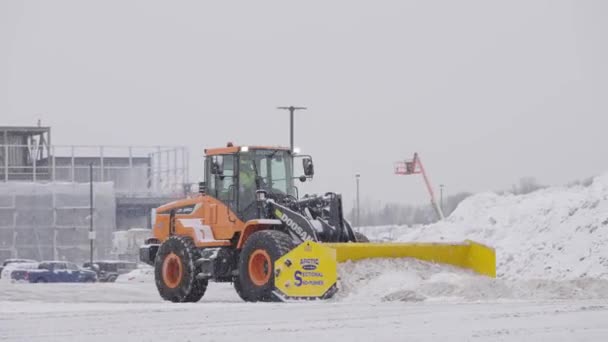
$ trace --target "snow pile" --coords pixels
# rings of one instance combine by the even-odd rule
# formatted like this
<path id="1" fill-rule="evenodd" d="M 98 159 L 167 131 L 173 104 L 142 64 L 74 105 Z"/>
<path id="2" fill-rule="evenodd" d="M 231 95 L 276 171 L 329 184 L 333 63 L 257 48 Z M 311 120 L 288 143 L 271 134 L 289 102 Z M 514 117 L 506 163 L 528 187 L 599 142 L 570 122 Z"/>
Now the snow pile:
<path id="1" fill-rule="evenodd" d="M 608 280 L 585 278 L 570 280 L 532 280 L 496 279 L 480 276 L 472 272 L 446 265 L 435 264 L 412 259 L 372 259 L 363 261 L 342 263 L 339 268 L 340 282 L 336 300 L 351 302 L 403 301 L 408 302 L 431 301 L 446 301 L 469 302 L 505 300 L 587 299 L 608 299 Z"/>
<path id="2" fill-rule="evenodd" d="M 368 227 L 360 230 L 374 241 L 392 239 L 396 241 L 460 242 L 469 238 L 496 248 L 497 264 L 497 279 L 482 277 L 471 272 L 449 266 L 404 259 L 384 260 L 369 260 L 353 263 L 345 263 L 340 266 L 340 290 L 338 297 L 344 300 L 363 300 L 414 301 L 453 298 L 460 300 L 511 299 L 577 299 L 608 298 L 608 174 L 598 177 L 588 186 L 554 187 L 523 195 L 484 193 L 473 196 L 463 201 L 452 215 L 444 221 L 432 225 L 416 227 Z"/>
<path id="3" fill-rule="evenodd" d="M 465 239 L 472 239 L 494 247 L 497 253 L 497 272 L 499 278 L 512 279 L 531 279 L 538 278 L 560 280 L 586 277 L 608 279 L 608 205 L 608 174 L 595 178 L 590 186 L 555 187 L 537 191 L 526 195 L 499 195 L 492 193 L 486 193 L 473 196 L 463 201 L 452 215 L 442 223 L 407 230 L 396 240 L 403 241 L 461 241 Z"/>
<path id="4" fill-rule="evenodd" d="M 150 266 L 143 264 L 139 264 L 137 269 L 131 270 L 133 271 L 118 276 L 116 280 L 117 283 L 154 283 L 154 268 Z"/>

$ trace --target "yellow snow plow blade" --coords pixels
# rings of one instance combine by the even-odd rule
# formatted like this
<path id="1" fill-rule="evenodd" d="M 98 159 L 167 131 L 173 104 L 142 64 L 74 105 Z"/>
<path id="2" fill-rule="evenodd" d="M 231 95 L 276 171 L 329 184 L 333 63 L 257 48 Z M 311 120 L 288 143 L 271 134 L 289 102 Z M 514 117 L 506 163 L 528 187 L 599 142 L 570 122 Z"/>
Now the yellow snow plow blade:
<path id="1" fill-rule="evenodd" d="M 451 265 L 472 270 L 480 274 L 492 277 L 496 277 L 496 261 L 494 249 L 479 243 L 469 240 L 462 243 L 330 243 L 322 244 L 336 250 L 336 262 L 343 262 L 349 260 L 357 260 L 373 258 L 405 258 L 409 257 L 426 261 Z"/>
<path id="2" fill-rule="evenodd" d="M 436 263 L 448 264 L 463 268 L 472 270 L 480 274 L 492 277 L 496 277 L 495 250 L 491 248 L 473 241 L 468 240 L 462 243 L 318 243 L 307 240 L 274 262 L 275 292 L 277 297 L 284 300 L 293 299 L 322 299 L 329 298 L 337 292 L 337 262 L 353 261 L 372 258 L 413 258 Z"/>

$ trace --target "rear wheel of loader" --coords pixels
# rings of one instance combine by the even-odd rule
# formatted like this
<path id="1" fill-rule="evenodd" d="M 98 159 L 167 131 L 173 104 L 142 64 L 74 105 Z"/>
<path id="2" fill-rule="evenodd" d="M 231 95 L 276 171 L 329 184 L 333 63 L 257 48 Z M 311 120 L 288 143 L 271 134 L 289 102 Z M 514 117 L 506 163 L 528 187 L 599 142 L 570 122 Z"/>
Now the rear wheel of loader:
<path id="1" fill-rule="evenodd" d="M 199 254 L 191 239 L 187 237 L 177 236 L 170 236 L 159 248 L 155 261 L 155 280 L 158 291 L 163 299 L 174 302 L 196 302 L 200 300 L 206 291 L 207 285 L 207 280 L 196 280 L 196 269 L 194 262 L 198 259 Z"/>
<path id="2" fill-rule="evenodd" d="M 235 288 L 240 297 L 246 301 L 273 301 L 278 299 L 273 293 L 274 287 L 274 262 L 296 246 L 289 235 L 283 232 L 270 230 L 264 230 L 252 234 L 245 243 L 240 255 L 238 270 L 239 270 L 239 275 L 235 282 Z"/>
<path id="3" fill-rule="evenodd" d="M 357 243 L 358 242 L 370 242 L 370 240 L 364 234 L 355 231 L 354 234 Z"/>

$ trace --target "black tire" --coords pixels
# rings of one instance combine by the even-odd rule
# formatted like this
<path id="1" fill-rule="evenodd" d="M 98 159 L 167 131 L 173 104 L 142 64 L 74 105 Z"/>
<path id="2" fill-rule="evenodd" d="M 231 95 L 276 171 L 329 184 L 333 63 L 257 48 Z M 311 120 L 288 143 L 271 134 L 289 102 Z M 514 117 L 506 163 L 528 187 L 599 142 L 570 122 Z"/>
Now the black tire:
<path id="1" fill-rule="evenodd" d="M 235 282 L 235 288 L 240 297 L 244 300 L 252 302 L 263 301 L 276 301 L 279 299 L 273 294 L 274 286 L 274 262 L 293 249 L 295 245 L 291 237 L 284 232 L 271 230 L 264 230 L 253 233 L 247 240 L 244 245 L 240 255 L 238 267 L 239 275 Z M 271 259 L 265 274 L 269 274 L 267 281 L 262 284 L 254 282 L 250 274 L 249 269 L 250 259 L 256 253 L 265 253 Z"/>
<path id="2" fill-rule="evenodd" d="M 245 296 L 244 295 L 240 285 L 240 281 L 239 281 L 238 277 L 233 280 L 233 285 L 236 292 L 241 299 L 245 301 L 248 301 L 247 297 Z"/>
<path id="3" fill-rule="evenodd" d="M 362 243 L 370 242 L 370 240 L 364 234 L 355 231 L 354 234 L 357 243 L 358 242 L 364 242 Z"/>
<path id="4" fill-rule="evenodd" d="M 161 245 L 155 259 L 155 282 L 160 295 L 165 300 L 173 302 L 197 302 L 202 298 L 206 290 L 208 284 L 207 280 L 200 280 L 196 279 L 197 272 L 194 262 L 199 258 L 199 253 L 191 239 L 187 237 L 179 236 L 171 236 Z M 164 270 L 165 265 L 172 270 L 175 266 L 178 270 L 177 274 Z"/>

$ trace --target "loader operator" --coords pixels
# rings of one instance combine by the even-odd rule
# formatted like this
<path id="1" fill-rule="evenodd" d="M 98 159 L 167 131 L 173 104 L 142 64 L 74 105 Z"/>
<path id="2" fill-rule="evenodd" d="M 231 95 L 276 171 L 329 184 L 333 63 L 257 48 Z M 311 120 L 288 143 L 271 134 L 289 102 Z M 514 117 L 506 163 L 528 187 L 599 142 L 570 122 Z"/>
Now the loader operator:
<path id="1" fill-rule="evenodd" d="M 246 217 L 256 214 L 255 198 L 256 188 L 255 180 L 256 176 L 252 160 L 241 158 L 239 168 L 239 208 L 243 215 Z"/>

